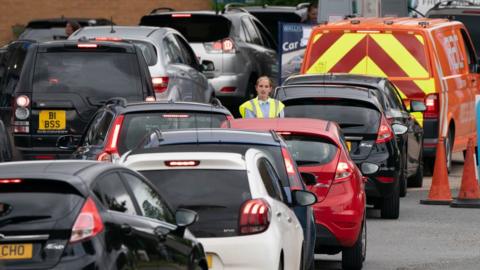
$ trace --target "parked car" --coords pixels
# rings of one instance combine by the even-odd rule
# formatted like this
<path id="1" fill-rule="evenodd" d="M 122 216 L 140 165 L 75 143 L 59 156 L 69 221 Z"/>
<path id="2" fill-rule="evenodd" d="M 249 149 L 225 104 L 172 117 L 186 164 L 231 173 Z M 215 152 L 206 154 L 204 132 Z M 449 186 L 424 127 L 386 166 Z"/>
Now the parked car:
<path id="1" fill-rule="evenodd" d="M 370 89 L 376 92 L 386 118 L 390 124 L 400 124 L 408 127 L 408 131 L 404 134 L 396 136 L 398 146 L 401 152 L 402 167 L 400 177 L 400 196 L 403 197 L 407 194 L 407 185 L 414 187 L 421 187 L 423 182 L 423 160 L 422 156 L 423 150 L 423 127 L 419 124 L 418 120 L 411 116 L 410 113 L 424 112 L 426 108 L 424 102 L 415 100 L 410 102 L 408 111 L 403 103 L 401 96 L 398 90 L 387 78 L 364 75 L 342 74 L 337 74 L 333 73 L 326 75 L 309 75 L 289 77 L 282 85 L 289 86 L 301 84 L 308 84 L 320 86 L 334 86 L 339 90 L 354 88 L 358 87 Z"/>
<path id="2" fill-rule="evenodd" d="M 332 254 L 342 252 L 342 269 L 361 269 L 366 256 L 366 198 L 362 173 L 351 159 L 341 131 L 337 124 L 329 121 L 301 118 L 282 118 L 280 119 L 237 119 L 230 121 L 230 127 L 236 129 L 266 131 L 273 130 L 282 136 L 306 183 L 309 190 L 317 196 L 317 203 L 313 205 L 316 227 L 316 253 Z M 366 163 L 360 166 L 378 170 L 378 165 Z M 364 170 L 365 176 L 375 172 Z"/>
<path id="3" fill-rule="evenodd" d="M 202 104 L 203 103 L 171 102 L 128 103 L 123 99 L 113 99 L 95 113 L 80 141 L 76 141 L 73 135 L 67 135 L 59 138 L 58 146 L 66 150 L 75 150 L 71 158 L 107 161 L 115 161 L 126 152 L 135 148 L 145 136 L 157 130 L 162 131 L 181 129 L 216 128 L 221 126 L 228 120 L 233 118 L 231 114 L 227 109 L 220 105 Z"/>
<path id="4" fill-rule="evenodd" d="M 0 162 L 8 161 L 12 160 L 13 156 L 12 150 L 11 147 L 10 136 L 2 120 L 0 118 Z"/>
<path id="5" fill-rule="evenodd" d="M 98 108 L 111 98 L 119 96 L 123 97 L 130 101 L 142 101 L 149 97 L 153 98 L 154 93 L 151 79 L 145 59 L 139 47 L 128 43 L 93 41 L 54 41 L 43 43 L 30 44 L 19 80 L 13 95 L 11 112 L 14 143 L 25 159 L 51 159 L 59 157 L 68 157 L 72 152 L 56 149 L 56 141 L 60 135 L 73 135 L 80 137 L 89 121 Z"/>
<path id="6" fill-rule="evenodd" d="M 368 180 L 365 187 L 367 196 L 367 203 L 372 204 L 381 210 L 381 217 L 388 219 L 398 219 L 400 210 L 400 172 L 402 167 L 401 154 L 394 135 L 406 134 L 408 127 L 398 124 L 390 125 L 381 104 L 378 92 L 367 88 L 355 87 L 339 90 L 338 86 L 307 84 L 300 84 L 296 85 L 287 85 L 277 88 L 276 97 L 285 104 L 285 117 L 322 119 L 337 122 L 345 135 L 346 144 L 352 159 L 359 167 L 365 162 L 376 164 L 380 167 L 377 172 L 368 176 Z"/>
<path id="7" fill-rule="evenodd" d="M 197 58 L 189 44 L 185 39 L 178 31 L 168 28 L 164 28 L 140 26 L 116 26 L 114 27 L 105 26 L 101 27 L 88 27 L 82 28 L 70 36 L 69 39 L 76 40 L 81 39 L 106 40 L 114 41 L 117 40 L 124 40 L 129 41 L 140 47 L 144 55 L 149 68 L 157 100 L 189 101 L 209 103 L 213 101 L 215 94 L 214 89 L 208 81 L 206 77 L 202 72 L 208 72 L 208 66 L 213 72 L 213 62 L 204 60 L 203 65 L 199 64 Z"/>
<path id="8" fill-rule="evenodd" d="M 246 151 L 244 155 L 236 153 L 210 152 L 167 152 L 156 153 L 149 150 L 147 154 L 141 150 L 135 151 L 124 159 L 123 165 L 140 172 L 154 183 L 163 196 L 176 207 L 193 209 L 199 213 L 199 221 L 191 227 L 192 232 L 204 246 L 210 269 L 226 269 L 230 268 L 247 269 L 302 269 L 303 235 L 302 228 L 292 209 L 284 202 L 287 201 L 280 179 L 273 166 L 273 159 L 259 150 L 253 148 Z M 292 191 L 292 206 L 308 206 L 317 200 L 313 194 L 302 190 Z"/>
<path id="9" fill-rule="evenodd" d="M 179 31 L 189 42 L 199 59 L 206 59 L 214 61 L 215 71 L 210 73 L 210 80 L 216 92 L 216 96 L 221 98 L 222 102 L 236 105 L 230 110 L 236 112 L 238 105 L 255 95 L 255 84 L 258 77 L 264 75 L 276 78 L 278 71 L 276 48 L 276 42 L 263 24 L 248 12 L 240 8 L 231 7 L 218 14 L 212 11 L 184 11 L 180 12 L 165 10 L 156 10 L 152 13 L 141 18 L 140 25 L 170 27 Z"/>
<path id="10" fill-rule="evenodd" d="M 65 32 L 65 28 L 68 21 L 72 20 L 78 22 L 82 27 L 89 26 L 114 25 L 114 23 L 108 19 L 100 18 L 68 18 L 62 17 L 60 18 L 39 19 L 30 21 L 26 26 L 24 31 L 20 34 L 19 39 L 23 39 L 34 40 L 40 42 L 56 40 L 64 40 L 68 38 Z"/>
<path id="11" fill-rule="evenodd" d="M 303 269 L 314 269 L 315 225 L 312 208 L 308 207 L 294 206 L 292 199 L 294 190 L 306 190 L 294 161 L 288 151 L 286 143 L 274 132 L 270 133 L 250 132 L 225 129 L 207 129 L 161 132 L 154 132 L 145 138 L 145 140 L 131 153 L 162 153 L 185 152 L 212 152 L 235 153 L 245 156 L 249 149 L 254 148 L 264 152 L 270 157 L 276 172 L 280 180 L 286 196 L 285 203 L 292 208 L 303 229 L 304 238 Z M 128 156 L 128 153 L 123 155 L 121 160 Z"/>
<path id="12" fill-rule="evenodd" d="M 320 25 L 312 30 L 302 66 L 301 74 L 346 73 L 363 74 L 386 77 L 401 91 L 402 97 L 407 103 L 414 99 L 426 103 L 426 111 L 412 114 L 424 128 L 423 153 L 424 164 L 429 172 L 433 170 L 439 136 L 445 138 L 447 168 L 451 169 L 452 153 L 466 150 L 468 139 L 476 135 L 474 111 L 475 107 L 475 96 L 478 91 L 480 78 L 480 70 L 475 50 L 472 44 L 467 30 L 462 23 L 438 19 L 414 18 L 353 18 L 347 20 Z M 467 83 L 458 83 L 459 80 Z"/>
<path id="13" fill-rule="evenodd" d="M 169 269 L 173 266 L 177 269 L 200 269 L 207 270 L 207 263 L 202 245 L 195 238 L 187 228 L 197 220 L 197 215 L 194 211 L 178 208 L 174 214 L 155 187 L 141 175 L 124 167 L 89 161 L 29 161 L 0 164 L 0 220 L 2 236 L 2 269 L 39 269 L 43 268 L 80 269 L 119 269 L 148 268 Z"/>
<path id="14" fill-rule="evenodd" d="M 459 21 L 463 23 L 468 31 L 476 53 L 477 58 L 480 54 L 480 29 L 477 27 L 480 22 L 480 5 L 474 3 L 470 1 L 438 1 L 425 15 L 429 18 L 443 18 L 456 21 Z"/>

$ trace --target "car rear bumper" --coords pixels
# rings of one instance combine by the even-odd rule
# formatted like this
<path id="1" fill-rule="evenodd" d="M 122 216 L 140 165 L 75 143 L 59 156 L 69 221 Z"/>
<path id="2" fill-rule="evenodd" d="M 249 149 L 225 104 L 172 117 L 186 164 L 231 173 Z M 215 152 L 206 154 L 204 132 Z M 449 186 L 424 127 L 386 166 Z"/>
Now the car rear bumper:
<path id="1" fill-rule="evenodd" d="M 249 79 L 246 73 L 239 73 L 237 74 L 222 74 L 216 77 L 209 80 L 215 90 L 215 93 L 217 97 L 225 98 L 240 99 L 244 98 L 246 94 Z M 234 91 L 224 91 L 227 89 L 234 89 Z M 251 89 L 252 91 L 255 89 Z"/>
<path id="2" fill-rule="evenodd" d="M 22 154 L 23 159 L 31 160 L 34 159 L 70 159 L 73 151 L 69 150 L 63 150 L 56 147 L 56 143 L 58 138 L 63 135 L 44 135 L 34 136 L 26 134 L 14 134 L 13 136 L 16 149 Z M 78 140 L 80 137 L 78 135 Z"/>

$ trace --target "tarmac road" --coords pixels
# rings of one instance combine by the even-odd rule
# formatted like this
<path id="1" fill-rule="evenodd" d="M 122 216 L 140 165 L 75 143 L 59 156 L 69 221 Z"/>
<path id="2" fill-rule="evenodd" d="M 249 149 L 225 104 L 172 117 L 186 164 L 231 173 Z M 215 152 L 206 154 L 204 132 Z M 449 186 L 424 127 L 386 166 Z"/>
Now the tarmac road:
<path id="1" fill-rule="evenodd" d="M 363 269 L 374 270 L 386 270 L 390 269 L 401 270 L 431 270 L 436 269 L 447 270 L 480 270 L 480 209 L 458 209 L 447 206 L 420 205 L 418 200 L 427 198 L 431 182 L 431 177 L 424 177 L 424 188 L 409 189 L 406 197 L 401 199 L 401 211 L 399 220 L 381 220 L 379 210 L 367 209 L 367 256 Z M 460 185 L 463 167 L 463 158 L 462 154 L 456 154 L 454 158 L 455 162 L 449 177 L 452 196 L 457 196 Z M 336 270 L 341 268 L 341 255 L 330 256 L 326 255 L 317 255 L 316 269 Z"/>

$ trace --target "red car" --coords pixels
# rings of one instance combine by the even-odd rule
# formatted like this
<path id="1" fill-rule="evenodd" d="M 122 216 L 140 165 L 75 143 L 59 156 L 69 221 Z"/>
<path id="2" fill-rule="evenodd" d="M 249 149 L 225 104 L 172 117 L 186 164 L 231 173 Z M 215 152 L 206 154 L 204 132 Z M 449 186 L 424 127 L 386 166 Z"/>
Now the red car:
<path id="1" fill-rule="evenodd" d="M 309 190 L 317 195 L 318 203 L 313 205 L 316 227 L 316 253 L 334 254 L 342 252 L 342 264 L 344 269 L 361 269 L 366 253 L 366 197 L 364 187 L 364 179 L 361 172 L 350 157 L 348 147 L 337 124 L 333 122 L 313 119 L 297 118 L 279 118 L 277 119 L 236 119 L 230 121 L 231 128 L 263 131 L 272 129 L 283 136 Z M 361 165 L 365 174 L 370 174 L 378 170 L 378 166 L 370 163 Z"/>

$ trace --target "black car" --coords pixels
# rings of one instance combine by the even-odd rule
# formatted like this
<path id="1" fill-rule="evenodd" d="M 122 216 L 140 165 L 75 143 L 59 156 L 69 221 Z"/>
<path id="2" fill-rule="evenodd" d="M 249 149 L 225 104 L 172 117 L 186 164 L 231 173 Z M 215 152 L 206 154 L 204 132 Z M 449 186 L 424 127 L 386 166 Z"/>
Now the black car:
<path id="1" fill-rule="evenodd" d="M 367 203 L 371 204 L 380 209 L 382 218 L 395 219 L 399 218 L 400 190 L 400 180 L 402 164 L 400 151 L 394 135 L 406 134 L 408 128 L 400 124 L 389 124 L 381 102 L 381 94 L 376 90 L 357 86 L 349 88 L 343 88 L 343 86 L 316 84 L 312 83 L 300 83 L 302 84 L 285 85 L 276 89 L 276 98 L 282 101 L 286 106 L 284 110 L 287 117 L 324 119 L 337 122 L 343 131 L 352 160 L 360 167 L 362 162 L 376 163 L 380 168 L 377 173 L 369 176 L 366 185 Z"/>
<path id="2" fill-rule="evenodd" d="M 299 172 L 288 150 L 286 142 L 274 132 L 269 133 L 234 130 L 230 129 L 200 129 L 198 130 L 191 130 L 159 132 L 154 132 L 145 138 L 145 140 L 135 149 L 131 153 L 123 155 L 121 160 L 125 160 L 129 154 L 154 153 L 187 152 L 216 152 L 237 153 L 244 155 L 249 149 L 254 148 L 262 151 L 271 157 L 274 162 L 274 166 L 283 186 L 287 199 L 285 203 L 291 206 L 303 228 L 304 236 L 304 246 L 303 269 L 314 269 L 314 253 L 316 234 L 315 222 L 312 207 L 298 206 L 292 206 L 292 190 L 307 190 Z"/>
<path id="3" fill-rule="evenodd" d="M 413 187 L 421 187 L 423 182 L 423 161 L 422 157 L 423 149 L 423 129 L 415 118 L 410 115 L 410 112 L 420 112 L 425 110 L 425 106 L 423 102 L 417 101 L 412 101 L 410 105 L 410 110 L 407 110 L 396 87 L 386 78 L 361 75 L 343 74 L 330 74 L 326 75 L 300 76 L 292 77 L 284 82 L 285 86 L 289 85 L 304 84 L 315 84 L 325 86 L 334 86 L 339 90 L 348 89 L 358 87 L 367 88 L 377 92 L 377 95 L 387 120 L 391 124 L 400 124 L 409 128 L 406 133 L 396 136 L 398 146 L 401 152 L 402 167 L 400 178 L 400 197 L 406 196 L 407 185 Z"/>
<path id="4" fill-rule="evenodd" d="M 123 99 L 112 99 L 109 103 L 99 109 L 88 126 L 78 145 L 70 134 L 59 139 L 59 146 L 65 149 L 76 149 L 72 156 L 75 159 L 84 159 L 108 161 L 114 160 L 135 147 L 140 143 L 145 136 L 156 130 L 164 131 L 169 130 L 183 129 L 214 128 L 220 127 L 227 121 L 232 118 L 231 113 L 225 108 L 219 104 L 214 105 L 210 104 L 187 102 L 162 102 L 128 103 Z"/>
<path id="5" fill-rule="evenodd" d="M 26 39 L 33 40 L 41 42 L 45 41 L 58 40 L 63 40 L 67 39 L 65 28 L 68 21 L 74 21 L 78 23 L 81 27 L 90 26 L 113 25 L 113 22 L 107 19 L 103 18 L 70 18 L 62 17 L 60 18 L 38 19 L 30 21 L 26 26 L 25 30 L 20 34 L 19 39 Z"/>
<path id="6" fill-rule="evenodd" d="M 0 268 L 5 269 L 171 269 L 208 269 L 203 248 L 186 228 L 197 220 L 197 214 L 190 210 L 178 209 L 174 215 L 169 207 L 152 184 L 140 174 L 126 168 L 109 164 L 89 161 L 32 161 L 0 164 L 0 242 L 2 249 Z"/>
<path id="7" fill-rule="evenodd" d="M 8 161 L 12 160 L 12 156 L 13 156 L 12 152 L 10 139 L 9 134 L 2 120 L 0 118 L 0 162 Z"/>
<path id="8" fill-rule="evenodd" d="M 60 135 L 73 135 L 80 137 L 84 132 L 86 126 L 95 112 L 111 98 L 120 96 L 125 98 L 129 101 L 141 101 L 154 96 L 152 83 L 149 71 L 141 50 L 136 45 L 120 42 L 86 41 L 54 41 L 43 43 L 34 43 L 30 45 L 19 80 L 14 92 L 12 101 L 12 128 L 15 145 L 22 154 L 24 159 L 50 159 L 69 156 L 71 152 L 58 150 L 55 143 Z"/>

